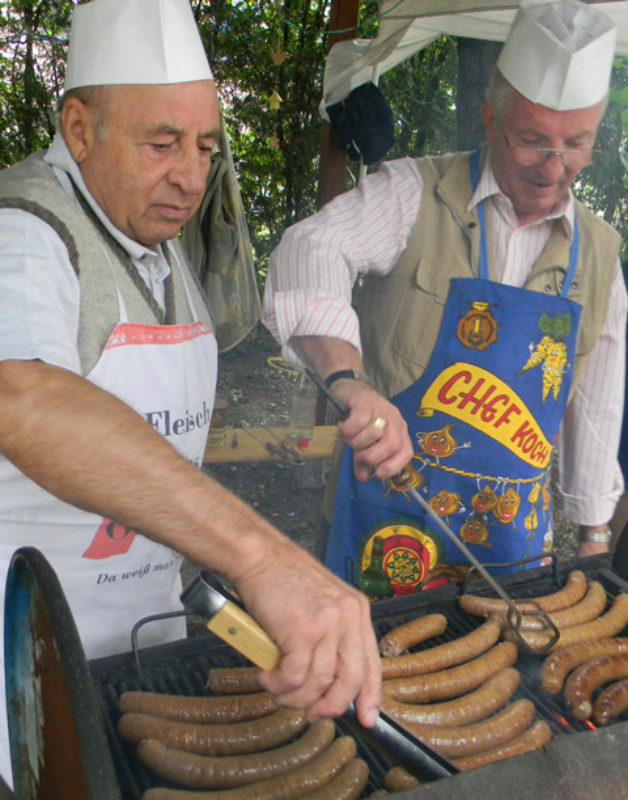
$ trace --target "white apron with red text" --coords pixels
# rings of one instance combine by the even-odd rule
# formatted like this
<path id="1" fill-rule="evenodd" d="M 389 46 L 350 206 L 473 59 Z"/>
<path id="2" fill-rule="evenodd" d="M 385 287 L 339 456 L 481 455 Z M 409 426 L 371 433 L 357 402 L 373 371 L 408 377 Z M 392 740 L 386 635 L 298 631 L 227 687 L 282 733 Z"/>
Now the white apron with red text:
<path id="1" fill-rule="evenodd" d="M 9 560 L 16 549 L 27 544 L 40 549 L 58 575 L 75 620 L 88 659 L 130 650 L 132 625 L 145 616 L 180 609 L 180 555 L 111 520 L 78 509 L 60 501 L 23 476 L 10 462 L 0 462 L 0 582 L 4 588 Z M 177 449 L 183 457 L 200 467 L 207 438 L 214 399 L 217 371 L 217 347 L 214 335 L 202 321 L 179 325 L 148 325 L 127 323 L 123 299 L 118 293 L 121 320 L 112 333 L 99 361 L 86 378 L 130 405 Z M 179 617 L 142 626 L 138 644 L 143 647 L 185 637 L 185 618 Z M 0 739 L 0 771 L 7 777 L 10 773 L 5 712 Z M 0 691 L 4 706 L 4 684 Z"/>

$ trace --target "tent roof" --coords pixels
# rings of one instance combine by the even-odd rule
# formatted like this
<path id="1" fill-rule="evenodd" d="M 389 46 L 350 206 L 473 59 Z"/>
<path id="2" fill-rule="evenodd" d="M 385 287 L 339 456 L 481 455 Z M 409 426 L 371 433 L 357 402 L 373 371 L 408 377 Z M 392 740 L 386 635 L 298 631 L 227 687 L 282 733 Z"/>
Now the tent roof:
<path id="1" fill-rule="evenodd" d="M 376 39 L 356 39 L 339 42 L 330 51 L 326 62 L 322 108 L 343 99 L 354 88 L 370 80 L 376 82 L 379 76 L 429 44 L 443 34 L 494 41 L 505 41 L 519 3 L 505 3 L 494 0 L 398 0 L 379 0 L 380 21 Z M 628 55 L 628 0 L 612 0 L 608 2 L 589 0 L 602 9 L 618 23 L 618 33 L 616 51 L 617 55 Z"/>

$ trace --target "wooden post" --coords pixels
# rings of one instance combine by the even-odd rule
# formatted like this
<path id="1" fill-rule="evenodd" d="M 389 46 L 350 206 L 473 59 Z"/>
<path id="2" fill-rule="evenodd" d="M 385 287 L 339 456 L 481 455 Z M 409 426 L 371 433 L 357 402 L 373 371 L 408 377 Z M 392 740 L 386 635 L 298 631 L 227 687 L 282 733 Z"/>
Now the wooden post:
<path id="1" fill-rule="evenodd" d="M 344 191 L 346 179 L 347 156 L 338 146 L 334 130 L 328 122 L 322 121 L 318 186 L 317 207 L 319 208 L 331 199 Z M 328 52 L 335 43 L 340 41 L 357 38 L 357 26 L 359 19 L 359 10 L 360 0 L 332 0 L 329 24 L 329 31 L 343 31 L 328 36 Z"/>

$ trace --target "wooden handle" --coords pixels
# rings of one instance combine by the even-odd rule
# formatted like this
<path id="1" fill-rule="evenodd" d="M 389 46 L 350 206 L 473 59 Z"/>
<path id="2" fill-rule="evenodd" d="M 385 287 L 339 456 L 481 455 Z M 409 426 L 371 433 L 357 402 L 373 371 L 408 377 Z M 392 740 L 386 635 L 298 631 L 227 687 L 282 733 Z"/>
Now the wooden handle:
<path id="1" fill-rule="evenodd" d="M 248 613 L 232 602 L 227 602 L 220 611 L 207 622 L 207 628 L 263 670 L 270 671 L 278 664 L 280 657 L 280 650 L 264 630 Z"/>

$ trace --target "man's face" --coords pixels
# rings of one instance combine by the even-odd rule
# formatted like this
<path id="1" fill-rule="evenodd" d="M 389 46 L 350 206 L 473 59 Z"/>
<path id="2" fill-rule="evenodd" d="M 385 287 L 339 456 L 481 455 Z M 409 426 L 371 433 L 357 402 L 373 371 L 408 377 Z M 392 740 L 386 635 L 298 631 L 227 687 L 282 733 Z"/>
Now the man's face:
<path id="1" fill-rule="evenodd" d="M 211 163 L 211 153 L 219 137 L 220 117 L 216 89 L 213 80 L 178 84 L 109 87 L 99 97 L 99 113 L 74 100 L 75 110 L 69 112 L 63 133 L 80 168 L 89 191 L 117 228 L 134 240 L 150 248 L 175 236 L 198 208 L 202 200 Z M 80 113 L 82 122 L 78 127 L 76 123 Z"/>
<path id="2" fill-rule="evenodd" d="M 513 89 L 510 103 L 499 126 L 490 105 L 484 104 L 482 114 L 491 150 L 491 163 L 501 191 L 511 199 L 520 224 L 526 224 L 544 216 L 554 208 L 556 204 L 566 196 L 579 171 L 588 161 L 586 155 L 580 159 L 576 154 L 574 165 L 565 165 L 559 154 L 553 154 L 543 163 L 536 166 L 523 166 L 516 161 L 521 159 L 514 147 L 589 150 L 593 148 L 596 134 L 604 109 L 604 102 L 584 109 L 558 112 L 531 102 Z"/>

